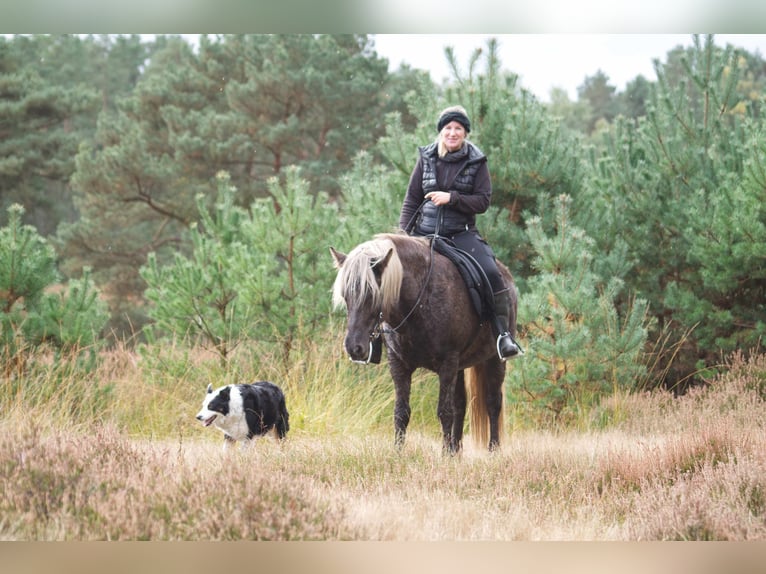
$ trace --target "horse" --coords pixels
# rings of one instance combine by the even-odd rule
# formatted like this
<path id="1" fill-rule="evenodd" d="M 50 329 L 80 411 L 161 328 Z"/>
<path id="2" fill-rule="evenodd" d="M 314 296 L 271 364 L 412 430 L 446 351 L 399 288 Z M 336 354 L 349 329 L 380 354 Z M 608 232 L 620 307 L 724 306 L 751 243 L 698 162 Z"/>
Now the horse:
<path id="1" fill-rule="evenodd" d="M 375 343 L 382 337 L 386 347 L 389 370 L 395 386 L 394 428 L 396 446 L 403 446 L 411 413 L 410 402 L 411 378 L 416 369 L 423 368 L 435 372 L 439 380 L 437 415 L 441 424 L 443 449 L 452 455 L 462 449 L 463 427 L 468 404 L 471 433 L 476 443 L 492 451 L 498 448 L 503 430 L 503 387 L 506 365 L 497 355 L 490 324 L 482 320 L 472 305 L 468 288 L 455 264 L 434 250 L 429 239 L 397 233 L 383 233 L 354 247 L 347 255 L 330 247 L 337 273 L 332 290 L 332 302 L 335 309 L 346 308 L 348 317 L 344 346 L 349 358 L 356 362 L 370 362 Z M 516 333 L 517 290 L 511 273 L 502 263 L 497 262 L 511 296 L 509 327 L 514 338 Z"/>

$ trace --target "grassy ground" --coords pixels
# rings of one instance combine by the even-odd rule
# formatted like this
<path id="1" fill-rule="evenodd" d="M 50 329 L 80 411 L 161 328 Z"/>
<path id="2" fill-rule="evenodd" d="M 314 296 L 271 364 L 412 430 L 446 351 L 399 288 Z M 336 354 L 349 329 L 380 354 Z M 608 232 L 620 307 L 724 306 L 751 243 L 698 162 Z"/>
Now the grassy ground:
<path id="1" fill-rule="evenodd" d="M 393 390 L 384 366 L 355 366 L 342 357 L 312 347 L 296 353 L 288 366 L 269 354 L 253 354 L 223 374 L 209 356 L 172 349 L 142 355 L 119 349 L 104 354 L 98 368 L 87 376 L 41 363 L 28 365 L 26 378 L 10 376 L 3 379 L 0 437 L 0 540 L 383 540 L 420 541 L 495 540 L 766 540 L 766 357 L 733 358 L 728 370 L 708 387 L 679 398 L 660 392 L 610 397 L 573 430 L 532 428 L 515 423 L 500 451 L 491 455 L 467 443 L 460 457 L 442 455 L 435 412 L 436 384 L 424 374 L 413 388 L 413 419 L 404 449 L 394 449 L 391 425 Z M 259 378 L 274 380 L 285 388 L 292 428 L 284 444 L 265 436 L 247 448 L 223 452 L 220 432 L 201 428 L 193 418 L 207 385 Z"/>

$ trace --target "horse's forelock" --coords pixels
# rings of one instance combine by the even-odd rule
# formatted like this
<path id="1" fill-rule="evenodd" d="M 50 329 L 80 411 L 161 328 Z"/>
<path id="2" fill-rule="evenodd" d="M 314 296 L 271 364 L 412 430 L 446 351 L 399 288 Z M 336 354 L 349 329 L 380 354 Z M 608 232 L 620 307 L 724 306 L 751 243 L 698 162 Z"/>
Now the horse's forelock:
<path id="1" fill-rule="evenodd" d="M 369 302 L 372 306 L 387 310 L 398 300 L 402 277 L 402 266 L 397 254 L 395 245 L 390 239 L 384 236 L 379 236 L 374 239 L 358 245 L 348 255 L 342 266 L 339 270 L 333 288 L 333 303 L 336 308 L 344 305 L 347 300 L 350 305 L 357 306 Z M 394 250 L 381 277 L 380 286 L 376 280 L 372 268 L 377 261 L 386 256 L 390 248 Z"/>
<path id="2" fill-rule="evenodd" d="M 393 252 L 387 263 L 381 278 L 380 292 L 382 297 L 382 309 L 387 311 L 393 308 L 399 300 L 401 287 L 403 276 L 403 268 L 396 245 L 391 239 L 385 238 L 380 238 L 379 241 L 384 247 L 381 257 L 385 256 L 391 248 Z"/>

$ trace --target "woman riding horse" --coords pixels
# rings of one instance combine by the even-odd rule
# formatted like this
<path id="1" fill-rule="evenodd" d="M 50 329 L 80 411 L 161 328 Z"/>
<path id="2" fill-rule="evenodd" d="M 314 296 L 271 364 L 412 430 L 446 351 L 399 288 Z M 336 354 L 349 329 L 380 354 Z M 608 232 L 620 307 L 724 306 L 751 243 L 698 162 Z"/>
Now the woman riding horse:
<path id="1" fill-rule="evenodd" d="M 451 106 L 442 111 L 437 122 L 438 137 L 435 142 L 419 148 L 419 158 L 412 172 L 401 210 L 399 225 L 406 232 L 414 235 L 447 238 L 456 247 L 472 256 L 482 269 L 492 288 L 494 305 L 489 310 L 497 354 L 502 361 L 522 354 L 520 347 L 512 337 L 508 323 L 510 304 L 509 292 L 500 274 L 493 251 L 476 229 L 476 215 L 485 212 L 489 207 L 492 190 L 487 158 L 478 147 L 466 139 L 472 125 L 463 106 Z"/>
<path id="2" fill-rule="evenodd" d="M 344 347 L 350 359 L 360 363 L 374 362 L 374 342 L 383 339 L 386 348 L 389 368 L 395 388 L 394 423 L 396 444 L 403 445 L 410 418 L 410 395 L 413 372 L 422 367 L 438 374 L 439 390 L 437 413 L 442 426 L 443 445 L 446 452 L 457 453 L 461 447 L 465 415 L 469 407 L 471 433 L 476 442 L 494 450 L 499 446 L 503 427 L 503 384 L 507 365 L 490 346 L 493 337 L 490 326 L 473 310 L 469 291 L 455 264 L 432 249 L 434 242 L 426 238 L 397 233 L 379 235 L 354 247 L 347 255 L 330 248 L 338 272 L 333 287 L 333 303 L 336 308 L 346 307 L 348 317 Z M 511 295 L 508 322 L 515 334 L 516 316 L 516 288 L 508 268 L 501 265 L 501 275 Z"/>

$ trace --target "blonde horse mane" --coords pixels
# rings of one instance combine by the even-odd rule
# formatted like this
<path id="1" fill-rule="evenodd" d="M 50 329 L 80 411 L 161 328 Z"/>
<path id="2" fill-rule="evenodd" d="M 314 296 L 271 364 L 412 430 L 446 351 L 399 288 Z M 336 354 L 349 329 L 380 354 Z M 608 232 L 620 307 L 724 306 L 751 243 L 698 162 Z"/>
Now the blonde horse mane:
<path id="1" fill-rule="evenodd" d="M 338 271 L 333 288 L 333 307 L 338 308 L 345 307 L 346 301 L 353 306 L 358 306 L 369 300 L 373 306 L 385 312 L 393 308 L 399 297 L 403 274 L 403 270 L 393 238 L 395 235 L 381 234 L 368 241 L 360 244 L 351 251 Z M 390 250 L 393 250 L 378 283 L 372 268 L 387 255 Z"/>

